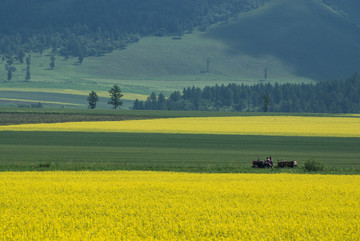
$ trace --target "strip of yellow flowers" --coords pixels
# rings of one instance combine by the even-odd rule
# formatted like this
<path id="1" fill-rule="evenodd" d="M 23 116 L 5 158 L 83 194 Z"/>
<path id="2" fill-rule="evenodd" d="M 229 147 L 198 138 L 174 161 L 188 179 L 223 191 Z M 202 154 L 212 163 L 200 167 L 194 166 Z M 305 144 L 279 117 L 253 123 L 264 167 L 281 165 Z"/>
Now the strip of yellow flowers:
<path id="1" fill-rule="evenodd" d="M 204 174 L 113 171 L 115 172 L 6 172 L 0 173 L 0 240 L 6 240 L 360 240 L 360 176 L 268 174 Z"/>
<path id="2" fill-rule="evenodd" d="M 118 132 L 151 133 L 178 133 L 201 134 L 224 134 L 247 135 L 268 135 L 291 136 L 323 136 L 346 137 L 360 137 L 360 118 L 356 117 L 311 117 L 289 116 L 245 116 L 243 117 L 207 117 L 185 118 L 176 118 L 160 119 L 105 122 L 77 122 L 49 124 L 31 124 L 7 126 L 0 126 L 0 131 L 10 130 L 13 131 L 60 131 L 83 132 Z"/>

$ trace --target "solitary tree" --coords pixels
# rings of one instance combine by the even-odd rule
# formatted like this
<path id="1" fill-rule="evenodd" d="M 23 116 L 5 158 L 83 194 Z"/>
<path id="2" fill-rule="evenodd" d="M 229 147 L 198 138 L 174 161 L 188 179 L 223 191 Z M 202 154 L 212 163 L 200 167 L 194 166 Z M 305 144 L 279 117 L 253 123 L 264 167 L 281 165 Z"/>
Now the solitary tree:
<path id="1" fill-rule="evenodd" d="M 8 64 L 7 65 L 6 63 L 5 68 L 8 72 L 7 79 L 9 81 L 11 80 L 13 76 L 13 72 L 17 71 L 16 70 L 16 67 Z"/>
<path id="2" fill-rule="evenodd" d="M 12 78 L 12 71 L 9 69 L 8 72 L 7 79 L 9 82 Z"/>
<path id="3" fill-rule="evenodd" d="M 16 54 L 16 58 L 18 59 L 21 64 L 23 64 L 25 55 L 25 51 L 23 49 L 19 49 Z"/>
<path id="4" fill-rule="evenodd" d="M 268 70 L 266 66 L 264 69 L 264 79 L 266 82 L 268 75 Z"/>
<path id="5" fill-rule="evenodd" d="M 109 91 L 110 97 L 110 101 L 109 99 L 108 104 L 112 105 L 114 109 L 116 109 L 123 104 L 121 100 L 121 97 L 123 97 L 122 91 L 118 85 L 114 85 Z"/>
<path id="6" fill-rule="evenodd" d="M 81 64 L 83 63 L 84 58 L 82 54 L 81 53 L 78 57 L 78 63 Z"/>
<path id="7" fill-rule="evenodd" d="M 91 91 L 93 92 L 90 92 L 88 97 L 87 99 L 89 104 L 89 108 L 91 109 L 95 109 L 98 101 L 99 101 L 99 98 L 96 92 L 95 91 Z"/>
<path id="8" fill-rule="evenodd" d="M 30 68 L 31 58 L 32 57 L 28 56 L 26 58 L 26 66 L 27 64 L 26 72 L 25 81 L 29 81 L 31 79 Z"/>
<path id="9" fill-rule="evenodd" d="M 38 48 L 37 46 L 38 50 L 39 54 L 40 52 L 40 56 L 43 56 L 43 54 L 45 47 L 43 43 L 39 42 L 38 44 Z"/>
<path id="10" fill-rule="evenodd" d="M 55 65 L 55 56 L 53 55 L 51 55 L 50 60 L 50 64 L 49 65 L 51 69 L 54 69 Z"/>
<path id="11" fill-rule="evenodd" d="M 206 63 L 206 71 L 208 74 L 210 65 L 210 60 L 211 59 L 207 58 Z"/>
<path id="12" fill-rule="evenodd" d="M 28 82 L 31 78 L 30 68 L 29 65 L 26 69 L 25 81 L 27 81 Z"/>
<path id="13" fill-rule="evenodd" d="M 31 55 L 28 55 L 26 58 L 26 64 L 28 67 L 31 63 Z"/>

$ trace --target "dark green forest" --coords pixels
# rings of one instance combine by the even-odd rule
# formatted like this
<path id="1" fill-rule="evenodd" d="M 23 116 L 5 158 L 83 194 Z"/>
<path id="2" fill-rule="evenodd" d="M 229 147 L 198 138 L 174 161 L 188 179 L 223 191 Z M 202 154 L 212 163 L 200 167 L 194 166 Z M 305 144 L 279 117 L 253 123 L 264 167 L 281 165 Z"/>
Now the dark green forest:
<path id="1" fill-rule="evenodd" d="M 139 0 L 108 0 L 104 1 L 94 0 L 1 0 L 0 5 L 0 53 L 9 59 L 14 57 L 22 62 L 26 52 L 37 52 L 42 53 L 45 49 L 52 48 L 54 54 L 58 54 L 67 57 L 72 56 L 76 57 L 97 56 L 110 52 L 115 49 L 123 49 L 129 44 L 136 42 L 143 36 L 150 35 L 162 36 L 168 35 L 180 38 L 185 32 L 191 32 L 196 26 L 204 30 L 208 26 L 217 22 L 226 21 L 231 17 L 242 11 L 247 11 L 263 5 L 265 0 L 165 0 L 153 0 L 149 1 Z"/>
<path id="2" fill-rule="evenodd" d="M 254 85 L 235 84 L 208 86 L 202 89 L 195 87 L 184 88 L 182 92 L 176 91 L 170 94 L 169 98 L 165 98 L 164 94 L 161 93 L 157 96 L 154 92 L 144 101 L 135 100 L 133 109 L 159 110 L 198 110 L 217 111 L 278 112 L 296 112 L 319 113 L 360 113 L 360 76 L 357 72 L 351 77 L 344 80 L 340 80 L 321 82 L 314 84 L 278 84 L 262 83 Z"/>

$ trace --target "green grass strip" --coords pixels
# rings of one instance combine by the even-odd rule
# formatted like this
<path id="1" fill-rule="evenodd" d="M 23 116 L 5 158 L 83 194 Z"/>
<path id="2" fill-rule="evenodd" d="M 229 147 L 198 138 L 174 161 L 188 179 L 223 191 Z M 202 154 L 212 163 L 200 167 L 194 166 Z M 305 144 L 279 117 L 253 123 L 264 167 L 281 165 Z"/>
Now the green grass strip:
<path id="1" fill-rule="evenodd" d="M 360 138 L 299 137 L 251 136 L 223 135 L 156 134 L 128 133 L 80 133 L 48 132 L 0 132 L 0 171 L 50 170 L 151 170 L 197 172 L 269 172 L 270 170 L 255 170 L 251 168 L 252 160 L 261 159 L 271 155 L 275 161 L 283 159 L 292 160 L 297 160 L 301 167 L 305 160 L 314 159 L 324 164 L 327 172 L 333 172 L 343 174 L 360 172 L 360 153 L 358 149 L 360 145 Z M 302 167 L 292 170 L 284 170 L 287 172 L 303 172 Z M 283 170 L 271 170 L 278 172 Z"/>

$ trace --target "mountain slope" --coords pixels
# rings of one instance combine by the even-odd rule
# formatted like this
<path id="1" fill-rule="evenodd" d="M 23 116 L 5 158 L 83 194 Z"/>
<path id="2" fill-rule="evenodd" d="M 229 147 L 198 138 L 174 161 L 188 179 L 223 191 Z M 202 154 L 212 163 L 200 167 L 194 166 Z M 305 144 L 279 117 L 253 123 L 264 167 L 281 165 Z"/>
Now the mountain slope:
<path id="1" fill-rule="evenodd" d="M 124 79 L 192 80 L 208 80 L 257 81 L 264 78 L 264 69 L 267 69 L 268 77 L 271 81 L 286 82 L 294 82 L 310 80 L 330 80 L 349 76 L 360 69 L 360 31 L 352 22 L 327 5 L 317 0 L 297 0 L 296 2 L 284 0 L 273 0 L 263 7 L 240 15 L 238 19 L 226 24 L 222 24 L 209 28 L 206 33 L 195 33 L 191 35 L 187 35 L 181 40 L 175 41 L 165 38 L 148 37 L 126 50 L 102 59 L 103 63 L 108 63 L 109 71 Z M 210 73 L 200 73 L 206 69 L 206 59 L 210 61 Z M 96 67 L 91 69 L 96 72 Z"/>
<path id="2" fill-rule="evenodd" d="M 360 69 L 360 32 L 358 28 L 349 22 L 342 16 L 327 6 L 316 0 L 299 0 L 295 1 L 277 0 L 273 0 L 266 9 L 264 8 L 260 9 L 242 17 L 234 23 L 211 30 L 207 34 L 208 37 L 220 40 L 228 45 L 228 51 L 236 53 L 249 55 L 254 57 L 273 56 L 288 64 L 295 69 L 296 75 L 316 80 L 326 80 L 345 77 Z"/>

